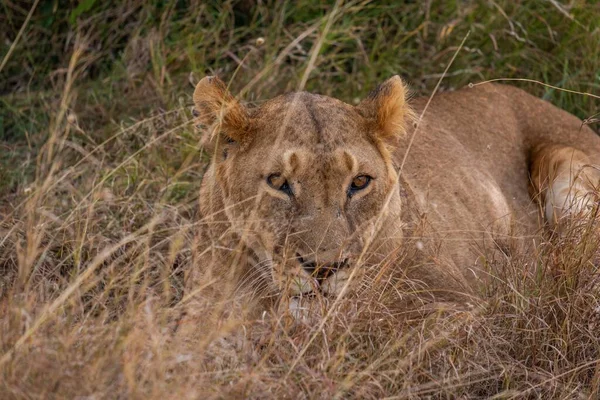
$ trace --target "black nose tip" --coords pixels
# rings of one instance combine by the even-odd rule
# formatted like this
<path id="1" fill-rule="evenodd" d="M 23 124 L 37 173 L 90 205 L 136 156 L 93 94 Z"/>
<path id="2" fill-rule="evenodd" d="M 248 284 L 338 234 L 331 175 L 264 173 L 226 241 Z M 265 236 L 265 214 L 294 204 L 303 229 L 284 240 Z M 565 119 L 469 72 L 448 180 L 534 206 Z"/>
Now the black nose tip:
<path id="1" fill-rule="evenodd" d="M 298 256 L 298 259 L 302 265 L 305 271 L 315 278 L 320 281 L 324 280 L 336 273 L 336 272 L 347 264 L 347 260 L 332 263 L 324 264 L 318 264 L 314 262 L 310 262 L 306 261 L 300 256 Z"/>

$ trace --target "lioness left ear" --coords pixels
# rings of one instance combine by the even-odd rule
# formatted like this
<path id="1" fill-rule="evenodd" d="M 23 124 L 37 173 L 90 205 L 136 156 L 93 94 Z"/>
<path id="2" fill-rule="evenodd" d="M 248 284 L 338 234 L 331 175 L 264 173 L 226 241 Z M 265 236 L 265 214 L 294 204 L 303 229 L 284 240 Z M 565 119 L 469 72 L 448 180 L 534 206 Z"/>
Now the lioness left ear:
<path id="1" fill-rule="evenodd" d="M 239 141 L 243 139 L 248 127 L 248 110 L 233 97 L 227 89 L 225 83 L 217 77 L 206 76 L 196 85 L 193 96 L 194 106 L 194 116 L 197 122 L 207 126 L 212 127 L 211 139 L 220 132 L 224 133 L 227 138 L 235 141 Z"/>
<path id="2" fill-rule="evenodd" d="M 407 127 L 410 122 L 414 119 L 414 112 L 407 103 L 407 89 L 400 77 L 396 75 L 382 83 L 375 89 L 360 103 L 356 106 L 358 111 L 362 116 L 375 122 L 376 126 L 376 130 L 374 133 L 378 139 L 391 143 L 395 142 L 406 135 Z"/>

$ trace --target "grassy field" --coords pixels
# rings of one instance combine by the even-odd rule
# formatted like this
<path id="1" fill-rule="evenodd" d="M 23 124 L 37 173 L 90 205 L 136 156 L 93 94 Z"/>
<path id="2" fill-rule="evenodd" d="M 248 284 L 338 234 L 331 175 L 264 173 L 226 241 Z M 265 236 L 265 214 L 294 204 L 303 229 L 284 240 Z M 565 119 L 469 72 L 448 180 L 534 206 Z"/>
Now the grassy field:
<path id="1" fill-rule="evenodd" d="M 229 83 L 232 92 L 255 104 L 282 92 L 304 88 L 355 103 L 378 83 L 396 73 L 406 78 L 415 94 L 429 95 L 440 80 L 442 92 L 490 79 L 523 78 L 578 92 L 600 94 L 600 2 L 578 0 L 568 1 L 337 1 L 183 1 L 7 0 L 0 2 L 0 340 L 0 398 L 8 398 L 318 398 L 600 398 L 600 272 L 593 261 L 597 240 L 586 232 L 569 237 L 551 238 L 530 254 L 515 254 L 499 262 L 499 284 L 490 285 L 475 312 L 451 311 L 407 317 L 377 296 L 353 300 L 354 313 L 337 313 L 318 328 L 267 317 L 245 331 L 251 340 L 238 334 L 247 323 L 237 314 L 224 315 L 214 304 L 194 305 L 191 294 L 183 292 L 183 276 L 203 264 L 199 240 L 198 189 L 209 156 L 202 149 L 200 134 L 191 124 L 191 94 L 195 83 L 205 75 L 217 75 Z M 597 129 L 600 107 L 597 99 L 521 80 L 515 84 L 579 116 Z M 178 317 L 191 306 L 205 316 L 202 327 L 179 334 Z M 466 41 L 446 75 L 442 74 L 468 33 Z"/>

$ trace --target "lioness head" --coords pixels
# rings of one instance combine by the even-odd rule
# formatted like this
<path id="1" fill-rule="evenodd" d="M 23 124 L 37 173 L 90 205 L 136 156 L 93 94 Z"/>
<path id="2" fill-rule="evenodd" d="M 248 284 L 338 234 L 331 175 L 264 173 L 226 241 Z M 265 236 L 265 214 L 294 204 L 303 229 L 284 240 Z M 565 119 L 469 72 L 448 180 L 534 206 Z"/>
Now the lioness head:
<path id="1" fill-rule="evenodd" d="M 386 235 L 399 235 L 400 197 L 398 191 L 398 176 L 390 155 L 398 140 L 404 136 L 412 113 L 406 102 L 406 89 L 401 79 L 396 76 L 381 84 L 358 105 L 353 106 L 333 98 L 302 92 L 284 94 L 254 108 L 245 107 L 228 92 L 224 83 L 216 77 L 206 77 L 197 84 L 193 97 L 196 121 L 208 128 L 213 156 L 211 165 L 204 178 L 201 193 L 202 210 L 205 216 L 224 210 L 229 228 L 258 258 L 256 265 L 273 287 L 295 295 L 313 292 L 338 293 L 344 285 L 353 266 L 365 256 L 364 246 L 373 243 L 374 228 L 382 218 L 397 218 L 394 231 L 382 232 Z"/>

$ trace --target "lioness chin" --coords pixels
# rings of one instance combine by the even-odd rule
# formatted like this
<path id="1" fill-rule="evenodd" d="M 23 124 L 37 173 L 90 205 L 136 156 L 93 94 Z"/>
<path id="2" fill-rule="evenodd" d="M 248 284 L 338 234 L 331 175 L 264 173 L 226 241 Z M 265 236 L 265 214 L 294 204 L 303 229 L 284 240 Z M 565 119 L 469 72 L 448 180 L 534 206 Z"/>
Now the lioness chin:
<path id="1" fill-rule="evenodd" d="M 297 299 L 315 296 L 335 298 L 361 279 L 362 271 L 394 263 L 394 255 L 407 246 L 416 247 L 419 261 L 403 263 L 403 273 L 441 301 L 464 301 L 477 293 L 478 286 L 491 274 L 484 266 L 490 252 L 505 251 L 501 243 L 509 238 L 521 238 L 528 243 L 538 235 L 543 224 L 553 227 L 565 219 L 589 214 L 597 200 L 599 175 L 593 165 L 600 162 L 600 138 L 576 117 L 515 87 L 490 84 L 435 96 L 425 110 L 426 98 L 407 99 L 407 89 L 397 75 L 378 86 L 356 107 L 333 98 L 304 92 L 283 94 L 256 107 L 247 107 L 236 100 L 217 77 L 206 77 L 197 84 L 193 97 L 195 121 L 207 129 L 207 144 L 213 159 L 203 178 L 200 198 L 205 238 L 213 259 L 209 274 L 215 279 L 235 281 L 232 287 L 251 286 L 284 299 L 291 309 L 300 307 Z"/>

